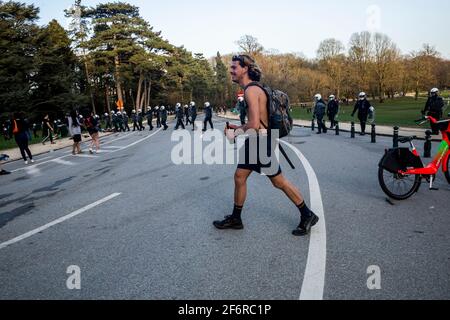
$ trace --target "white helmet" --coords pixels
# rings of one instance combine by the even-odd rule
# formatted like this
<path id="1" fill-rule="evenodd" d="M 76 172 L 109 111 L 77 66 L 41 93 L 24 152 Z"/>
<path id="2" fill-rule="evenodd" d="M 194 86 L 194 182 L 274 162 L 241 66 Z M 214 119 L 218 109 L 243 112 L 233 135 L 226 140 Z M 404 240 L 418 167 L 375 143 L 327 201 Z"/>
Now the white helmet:
<path id="1" fill-rule="evenodd" d="M 118 113 L 117 111 L 117 115 L 121 115 L 123 114 L 119 111 Z"/>
<path id="2" fill-rule="evenodd" d="M 107 117 L 108 115 L 108 113 L 105 113 L 104 116 Z"/>
<path id="3" fill-rule="evenodd" d="M 157 110 L 158 111 L 160 108 L 159 106 L 155 107 L 155 110 Z M 162 107 L 161 108 L 162 108 Z"/>
<path id="4" fill-rule="evenodd" d="M 83 116 L 81 115 L 78 116 L 80 117 L 78 118 L 83 119 Z"/>
<path id="5" fill-rule="evenodd" d="M 430 93 L 433 94 L 438 94 L 439 93 L 439 89 L 438 88 L 434 88 L 430 90 Z"/>
<path id="6" fill-rule="evenodd" d="M 365 92 L 361 92 L 360 94 L 359 92 L 359 98 L 360 100 L 364 100 L 366 97 L 366 93 Z"/>
<path id="7" fill-rule="evenodd" d="M 240 96 L 239 98 L 238 96 L 238 101 L 241 102 L 245 101 L 244 100 L 244 97 Z"/>
<path id="8" fill-rule="evenodd" d="M 139 108 L 138 113 L 142 113 L 142 110 L 140 109 Z"/>
<path id="9" fill-rule="evenodd" d="M 329 98 L 330 100 L 334 100 L 337 98 L 333 95 L 330 95 Z"/>
<path id="10" fill-rule="evenodd" d="M 133 109 L 132 112 L 134 115 L 136 112 L 136 110 Z"/>
<path id="11" fill-rule="evenodd" d="M 205 102 L 205 107 L 208 107 L 206 108 L 210 107 L 210 103 L 209 102 Z"/>
<path id="12" fill-rule="evenodd" d="M 176 108 L 180 108 L 181 107 L 181 103 L 177 103 L 176 106 Z"/>
<path id="13" fill-rule="evenodd" d="M 186 109 L 190 107 L 188 105 L 184 105 L 185 110 Z"/>
<path id="14" fill-rule="evenodd" d="M 161 110 L 164 111 L 165 109 L 165 107 L 163 106 L 161 106 Z"/>
<path id="15" fill-rule="evenodd" d="M 196 105 L 195 102 L 191 101 L 193 102 L 190 102 L 190 106 L 192 107 Z"/>
<path id="16" fill-rule="evenodd" d="M 125 111 L 122 112 L 123 115 L 127 115 L 127 112 Z"/>
<path id="17" fill-rule="evenodd" d="M 316 94 L 314 97 L 316 101 L 318 101 L 322 99 L 322 98 L 321 94 Z"/>

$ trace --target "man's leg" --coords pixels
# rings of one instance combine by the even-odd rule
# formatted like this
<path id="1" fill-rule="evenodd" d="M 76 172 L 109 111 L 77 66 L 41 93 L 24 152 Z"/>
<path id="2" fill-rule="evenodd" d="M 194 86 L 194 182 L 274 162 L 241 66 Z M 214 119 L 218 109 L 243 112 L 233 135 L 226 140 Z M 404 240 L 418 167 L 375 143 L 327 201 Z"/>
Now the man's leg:
<path id="1" fill-rule="evenodd" d="M 235 229 L 239 230 L 244 228 L 241 217 L 242 210 L 246 200 L 247 194 L 247 181 L 252 172 L 251 170 L 241 169 L 238 168 L 235 174 L 234 181 L 235 179 L 235 198 L 234 196 L 235 203 L 232 215 L 225 217 L 225 220 L 221 221 L 216 221 L 213 223 L 216 228 L 221 230 L 228 229 Z"/>
<path id="2" fill-rule="evenodd" d="M 301 215 L 301 220 L 299 225 L 296 230 L 293 231 L 293 235 L 298 236 L 304 236 L 309 234 L 312 227 L 318 223 L 319 219 L 308 207 L 305 203 L 304 198 L 299 190 L 289 181 L 281 174 L 270 178 L 273 185 L 278 189 L 282 190 L 294 204 L 299 210 Z"/>

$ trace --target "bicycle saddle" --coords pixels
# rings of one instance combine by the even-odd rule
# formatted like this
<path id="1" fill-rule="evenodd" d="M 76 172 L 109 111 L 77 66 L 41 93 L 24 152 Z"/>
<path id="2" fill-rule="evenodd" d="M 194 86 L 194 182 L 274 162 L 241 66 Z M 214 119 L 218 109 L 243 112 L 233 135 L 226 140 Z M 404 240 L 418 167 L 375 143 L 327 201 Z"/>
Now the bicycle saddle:
<path id="1" fill-rule="evenodd" d="M 403 144 L 406 143 L 408 143 L 418 138 L 416 137 L 418 136 L 412 136 L 410 137 L 403 137 L 399 138 L 399 140 L 398 141 Z"/>

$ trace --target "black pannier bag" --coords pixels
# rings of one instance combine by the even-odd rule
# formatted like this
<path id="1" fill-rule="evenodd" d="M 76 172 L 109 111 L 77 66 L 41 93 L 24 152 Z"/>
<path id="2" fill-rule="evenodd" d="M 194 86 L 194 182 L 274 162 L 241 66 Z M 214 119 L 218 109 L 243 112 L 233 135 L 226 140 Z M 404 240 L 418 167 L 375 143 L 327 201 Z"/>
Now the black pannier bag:
<path id="1" fill-rule="evenodd" d="M 405 171 L 409 168 L 424 168 L 424 166 L 421 159 L 413 154 L 408 148 L 396 148 L 387 150 L 385 155 L 381 161 L 378 166 L 392 173 L 398 173 L 398 171 Z"/>

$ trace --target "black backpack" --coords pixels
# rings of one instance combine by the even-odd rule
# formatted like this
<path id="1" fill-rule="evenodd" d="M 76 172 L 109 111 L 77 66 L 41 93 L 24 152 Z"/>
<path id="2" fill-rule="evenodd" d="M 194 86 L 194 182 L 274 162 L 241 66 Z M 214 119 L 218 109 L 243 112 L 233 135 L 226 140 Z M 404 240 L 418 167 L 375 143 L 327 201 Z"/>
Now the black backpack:
<path id="1" fill-rule="evenodd" d="M 268 99 L 269 128 L 267 128 L 261 120 L 262 125 L 267 129 L 274 130 L 279 130 L 279 137 L 282 138 L 288 136 L 292 130 L 293 126 L 293 119 L 291 116 L 290 111 L 289 98 L 287 94 L 279 90 L 272 90 L 270 87 L 263 85 L 258 82 L 251 82 L 244 90 L 252 86 L 256 86 L 260 88 L 265 92 Z"/>

